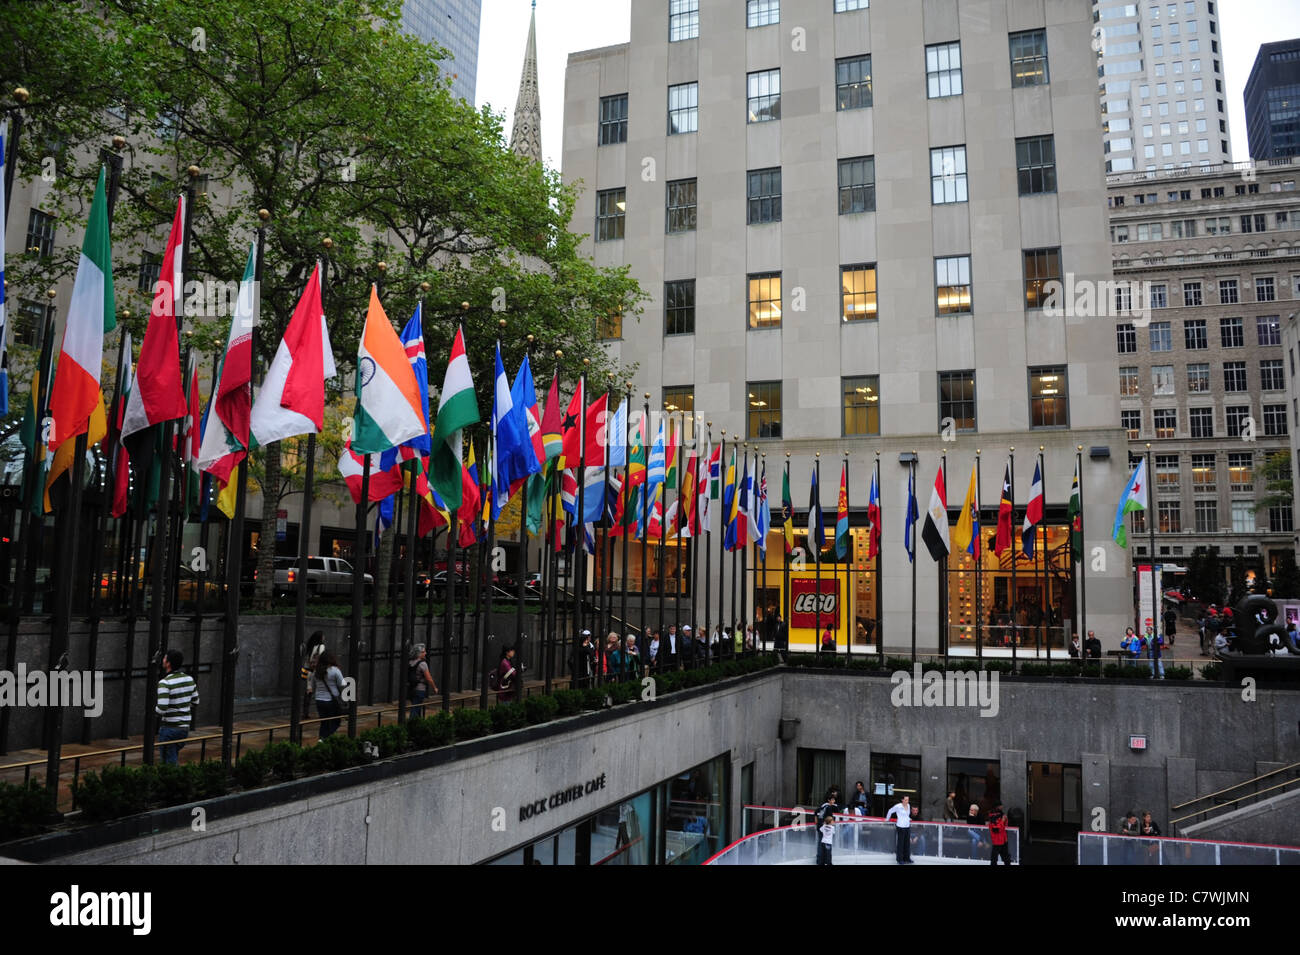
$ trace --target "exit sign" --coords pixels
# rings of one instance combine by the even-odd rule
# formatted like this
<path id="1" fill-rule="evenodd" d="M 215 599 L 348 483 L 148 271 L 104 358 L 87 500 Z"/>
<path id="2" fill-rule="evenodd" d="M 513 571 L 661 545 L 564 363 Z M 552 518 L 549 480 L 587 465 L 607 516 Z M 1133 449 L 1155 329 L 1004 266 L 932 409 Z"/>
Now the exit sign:
<path id="1" fill-rule="evenodd" d="M 1129 745 L 1130 749 L 1135 751 L 1147 749 L 1147 737 L 1139 735 L 1131 735 L 1129 739 Z"/>

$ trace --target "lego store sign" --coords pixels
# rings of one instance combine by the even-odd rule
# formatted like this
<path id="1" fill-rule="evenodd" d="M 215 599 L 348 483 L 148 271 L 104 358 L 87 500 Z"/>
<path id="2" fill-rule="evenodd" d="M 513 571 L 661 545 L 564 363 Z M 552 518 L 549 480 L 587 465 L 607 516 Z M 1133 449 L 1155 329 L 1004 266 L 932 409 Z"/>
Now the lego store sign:
<path id="1" fill-rule="evenodd" d="M 841 581 L 836 578 L 824 578 L 819 583 L 815 577 L 791 578 L 790 628 L 816 630 L 819 620 L 822 628 L 829 626 L 834 630 L 839 630 L 842 613 L 841 600 Z"/>

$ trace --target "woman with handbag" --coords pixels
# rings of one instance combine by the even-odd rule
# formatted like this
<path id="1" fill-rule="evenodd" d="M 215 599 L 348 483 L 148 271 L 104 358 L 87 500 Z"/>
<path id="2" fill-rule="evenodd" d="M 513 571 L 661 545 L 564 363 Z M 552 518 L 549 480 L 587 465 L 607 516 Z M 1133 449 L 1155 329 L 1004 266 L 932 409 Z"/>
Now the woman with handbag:
<path id="1" fill-rule="evenodd" d="M 345 680 L 333 654 L 326 651 L 321 654 L 311 680 L 311 691 L 315 701 L 318 715 L 323 721 L 320 725 L 320 739 L 325 739 L 337 731 L 341 722 L 340 716 L 343 710 L 343 695 Z"/>

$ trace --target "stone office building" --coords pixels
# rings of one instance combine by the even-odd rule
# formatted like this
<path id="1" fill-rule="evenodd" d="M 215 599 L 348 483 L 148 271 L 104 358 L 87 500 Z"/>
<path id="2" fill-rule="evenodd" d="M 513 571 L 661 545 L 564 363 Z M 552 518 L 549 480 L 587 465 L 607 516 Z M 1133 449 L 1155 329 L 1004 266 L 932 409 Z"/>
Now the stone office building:
<path id="1" fill-rule="evenodd" d="M 1151 304 L 1149 326 L 1141 319 L 1115 324 L 1122 423 L 1135 454 L 1152 445 L 1158 558 L 1178 564 L 1199 546 L 1217 546 L 1223 556 L 1245 555 L 1249 579 L 1260 568 L 1275 577 L 1279 555 L 1293 547 L 1293 517 L 1290 506 L 1260 507 L 1266 491 L 1261 471 L 1270 455 L 1287 449 L 1300 421 L 1286 390 L 1296 371 L 1283 344 L 1283 330 L 1300 297 L 1300 163 L 1277 161 L 1267 166 L 1250 164 L 1109 177 L 1109 200 L 1115 278 L 1141 282 Z M 1134 518 L 1130 543 L 1135 559 L 1147 559 L 1146 514 Z"/>
<path id="2" fill-rule="evenodd" d="M 916 597 L 919 649 L 970 648 L 997 608 L 1052 607 L 1058 625 L 1025 638 L 1062 645 L 1066 626 L 1079 626 L 1065 515 L 1078 446 L 1082 445 L 1086 544 L 1100 556 L 1087 581 L 1087 622 L 1101 633 L 1117 633 L 1133 618 L 1128 555 L 1110 545 L 1110 518 L 1128 475 L 1119 420 L 1113 323 L 1045 310 L 1049 282 L 1070 274 L 1087 283 L 1109 279 L 1101 121 L 1089 4 L 1059 0 L 834 0 L 753 0 L 743 5 L 680 0 L 648 0 L 632 6 L 631 43 L 571 54 L 566 75 L 563 176 L 582 187 L 572 224 L 600 266 L 628 266 L 652 298 L 638 319 L 613 320 L 600 330 L 614 358 L 637 365 L 632 390 L 650 392 L 652 408 L 679 409 L 746 443 L 749 454 L 766 454 L 769 503 L 780 513 L 781 469 L 789 454 L 796 526 L 802 526 L 816 454 L 821 454 L 821 503 L 833 529 L 840 464 L 847 451 L 854 540 L 847 558 L 821 568 L 823 593 L 833 572 L 839 646 L 859 623 L 881 627 L 891 648 L 910 643 L 912 586 L 904 539 L 908 469 L 899 456 L 917 451 L 916 496 L 923 517 L 942 457 L 946 454 L 948 515 L 955 524 L 979 454 L 983 537 L 991 540 L 1009 449 L 1015 448 L 1016 527 L 1042 446 L 1048 529 L 1036 556 L 983 553 L 978 594 L 972 558 L 954 553 L 944 570 L 919 546 Z M 765 564 L 742 571 L 770 604 L 786 598 L 780 535 L 774 529 Z M 867 560 L 866 503 L 877 452 L 880 461 L 883 558 Z M 789 583 L 795 595 L 814 587 L 812 560 Z M 810 642 L 814 623 L 795 617 L 792 637 Z M 636 548 L 626 576 L 637 577 Z"/>

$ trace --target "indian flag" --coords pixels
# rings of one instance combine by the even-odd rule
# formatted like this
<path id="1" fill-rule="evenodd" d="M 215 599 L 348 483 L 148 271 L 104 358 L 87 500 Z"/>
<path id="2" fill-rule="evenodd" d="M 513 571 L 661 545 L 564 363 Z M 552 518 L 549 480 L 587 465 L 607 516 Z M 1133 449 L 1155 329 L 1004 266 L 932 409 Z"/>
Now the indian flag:
<path id="1" fill-rule="evenodd" d="M 1146 465 L 1146 460 L 1144 457 L 1130 478 L 1116 510 L 1113 527 L 1113 539 L 1120 548 L 1127 547 L 1127 537 L 1125 519 L 1128 514 L 1135 511 L 1148 509 L 1148 499 Z"/>
<path id="2" fill-rule="evenodd" d="M 450 510 L 458 510 L 462 503 L 462 429 L 481 421 L 465 349 L 462 330 L 458 326 L 440 395 L 433 435 L 433 451 L 430 464 L 433 487 Z"/>
<path id="3" fill-rule="evenodd" d="M 404 345 L 391 324 L 379 300 L 376 287 L 372 285 L 371 297 L 359 349 L 356 376 L 357 407 L 355 412 L 352 445 L 357 454 L 367 454 L 383 452 L 424 434 L 426 430 L 420 390 Z"/>
<path id="4" fill-rule="evenodd" d="M 49 401 L 49 414 L 53 419 L 53 432 L 49 439 L 51 449 L 56 450 L 65 442 L 88 430 L 91 416 L 102 404 L 100 381 L 104 335 L 116 327 L 116 313 L 111 267 L 111 254 L 105 187 L 105 170 L 101 166 L 75 279 L 60 356 Z"/>

